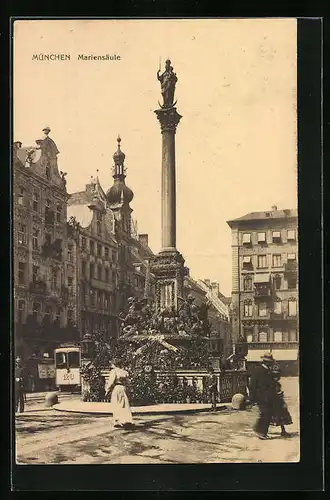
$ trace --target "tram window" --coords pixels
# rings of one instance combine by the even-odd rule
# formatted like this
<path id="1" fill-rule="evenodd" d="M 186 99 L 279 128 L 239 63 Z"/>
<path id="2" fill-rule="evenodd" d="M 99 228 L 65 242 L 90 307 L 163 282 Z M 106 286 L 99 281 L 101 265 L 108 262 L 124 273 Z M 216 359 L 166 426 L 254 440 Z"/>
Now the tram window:
<path id="1" fill-rule="evenodd" d="M 65 368 L 67 368 L 67 354 L 63 352 L 58 352 L 60 353 L 56 353 L 56 367 L 60 369 Z"/>
<path id="2" fill-rule="evenodd" d="M 80 367 L 79 352 L 69 352 L 69 367 L 72 368 L 78 368 Z"/>

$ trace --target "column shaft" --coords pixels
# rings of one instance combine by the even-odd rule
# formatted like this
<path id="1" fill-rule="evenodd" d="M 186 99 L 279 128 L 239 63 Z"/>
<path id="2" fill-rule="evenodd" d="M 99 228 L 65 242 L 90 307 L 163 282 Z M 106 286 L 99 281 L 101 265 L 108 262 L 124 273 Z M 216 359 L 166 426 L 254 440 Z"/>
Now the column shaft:
<path id="1" fill-rule="evenodd" d="M 175 134 L 173 130 L 165 130 L 162 134 L 162 203 L 161 207 L 162 245 L 162 251 L 176 249 L 176 187 L 175 164 Z"/>

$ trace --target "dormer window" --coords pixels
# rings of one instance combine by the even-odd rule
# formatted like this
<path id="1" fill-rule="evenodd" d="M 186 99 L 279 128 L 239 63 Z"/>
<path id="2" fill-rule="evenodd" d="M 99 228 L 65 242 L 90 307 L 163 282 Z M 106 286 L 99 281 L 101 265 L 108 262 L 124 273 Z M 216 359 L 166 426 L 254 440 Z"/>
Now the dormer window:
<path id="1" fill-rule="evenodd" d="M 279 231 L 273 231 L 272 235 L 273 241 L 279 242 L 281 239 L 281 232 Z"/>
<path id="2" fill-rule="evenodd" d="M 243 236 L 243 245 L 247 245 L 251 244 L 251 234 L 249 233 L 244 233 Z"/>
<path id="3" fill-rule="evenodd" d="M 296 231 L 294 230 L 288 230 L 287 233 L 287 237 L 288 241 L 295 241 L 296 239 Z"/>
<path id="4" fill-rule="evenodd" d="M 258 235 L 258 243 L 266 243 L 266 233 L 264 232 L 259 232 Z"/>

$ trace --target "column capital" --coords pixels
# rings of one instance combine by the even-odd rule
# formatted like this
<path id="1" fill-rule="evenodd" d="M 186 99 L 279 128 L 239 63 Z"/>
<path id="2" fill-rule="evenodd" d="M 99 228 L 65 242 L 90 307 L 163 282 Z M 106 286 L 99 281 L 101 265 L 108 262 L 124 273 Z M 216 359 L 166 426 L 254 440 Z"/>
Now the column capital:
<path id="1" fill-rule="evenodd" d="M 182 117 L 177 111 L 175 107 L 171 108 L 167 108 L 154 110 L 160 123 L 161 127 L 161 133 L 167 131 L 171 132 L 175 134 L 177 126 L 179 122 Z"/>

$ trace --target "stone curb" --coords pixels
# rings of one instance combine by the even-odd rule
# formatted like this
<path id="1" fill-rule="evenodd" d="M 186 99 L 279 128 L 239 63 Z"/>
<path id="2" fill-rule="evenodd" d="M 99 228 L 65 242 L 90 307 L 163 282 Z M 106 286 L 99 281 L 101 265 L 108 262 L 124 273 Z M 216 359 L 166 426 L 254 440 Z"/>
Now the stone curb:
<path id="1" fill-rule="evenodd" d="M 148 409 L 148 406 L 136 408 L 132 407 L 132 415 L 146 415 L 169 414 L 175 414 L 182 413 L 186 414 L 204 412 L 210 412 L 210 408 L 208 404 L 202 407 L 188 408 L 184 408 L 183 405 L 177 405 L 182 407 L 180 408 L 170 408 L 172 409 L 161 408 L 161 404 L 159 409 L 156 409 L 155 407 Z M 53 405 L 52 409 L 59 411 L 70 413 L 74 413 L 94 415 L 112 415 L 112 411 L 109 409 L 108 411 L 102 410 L 98 411 L 85 409 L 71 408 L 62 403 L 58 403 L 60 404 Z M 231 403 L 219 403 L 217 407 L 217 411 L 221 411 L 227 409 L 231 409 Z M 85 403 L 81 403 L 82 405 Z"/>

